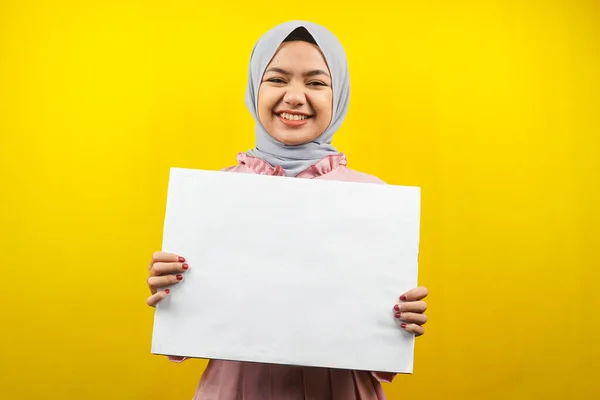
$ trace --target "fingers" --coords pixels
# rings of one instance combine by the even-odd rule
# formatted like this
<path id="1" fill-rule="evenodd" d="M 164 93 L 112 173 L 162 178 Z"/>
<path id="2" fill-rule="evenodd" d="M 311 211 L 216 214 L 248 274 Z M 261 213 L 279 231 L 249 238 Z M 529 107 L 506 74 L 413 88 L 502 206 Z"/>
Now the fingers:
<path id="1" fill-rule="evenodd" d="M 427 322 L 428 318 L 425 314 L 416 313 L 408 312 L 399 312 L 395 314 L 395 318 L 405 323 L 411 323 L 420 325 L 424 325 Z"/>
<path id="2" fill-rule="evenodd" d="M 152 260 L 150 264 L 149 269 L 151 269 L 154 264 L 159 262 L 164 263 L 172 263 L 176 262 L 183 263 L 185 262 L 185 258 L 176 254 L 159 251 L 160 252 L 155 252 L 152 257 Z"/>
<path id="3" fill-rule="evenodd" d="M 149 275 L 147 282 L 150 289 L 151 295 L 147 300 L 148 305 L 154 306 L 165 297 L 169 293 L 168 289 L 164 291 L 159 291 L 160 288 L 176 284 L 183 280 L 183 272 L 187 271 L 189 267 L 184 257 L 172 253 L 162 252 L 155 252 L 152 257 L 152 260 L 149 267 Z"/>
<path id="4" fill-rule="evenodd" d="M 153 294 L 159 289 L 163 287 L 170 286 L 178 283 L 183 280 L 183 274 L 171 274 L 173 275 L 155 276 L 151 276 L 147 279 L 147 283 Z"/>
<path id="5" fill-rule="evenodd" d="M 400 301 L 404 302 L 409 301 L 419 301 L 423 299 L 428 296 L 428 292 L 427 288 L 423 287 L 418 287 L 410 290 L 406 292 L 401 296 L 400 297 Z"/>
<path id="6" fill-rule="evenodd" d="M 397 304 L 394 307 L 394 311 L 397 312 L 407 312 L 424 313 L 427 309 L 427 303 L 423 301 L 415 301 L 413 302 L 405 302 Z"/>
<path id="7" fill-rule="evenodd" d="M 169 295 L 170 291 L 171 290 L 167 289 L 163 291 L 159 291 L 148 297 L 146 301 L 147 305 L 152 306 L 150 307 L 155 307 L 158 303 Z"/>
<path id="8" fill-rule="evenodd" d="M 425 330 L 423 326 L 427 321 L 427 317 L 424 313 L 427 309 L 427 303 L 422 300 L 428 296 L 428 290 L 424 287 L 417 287 L 406 292 L 400 296 L 400 302 L 394 306 L 395 317 L 400 323 L 400 327 L 408 332 L 412 333 L 416 336 L 420 336 L 424 334 Z"/>
<path id="9" fill-rule="evenodd" d="M 156 262 L 151 266 L 150 271 L 150 276 L 157 276 L 171 274 L 181 273 L 186 271 L 190 268 L 187 263 L 173 262 Z"/>
<path id="10" fill-rule="evenodd" d="M 183 280 L 183 273 L 189 268 L 184 257 L 172 253 L 162 252 L 155 252 L 152 257 L 152 260 L 149 266 L 149 275 L 147 282 L 152 295 L 148 297 L 146 301 L 147 305 L 154 307 L 162 300 L 169 295 L 171 289 L 159 290 L 160 288 L 177 284 Z"/>
<path id="11" fill-rule="evenodd" d="M 425 331 L 423 327 L 419 325 L 415 324 L 406 324 L 402 323 L 400 328 L 402 328 L 408 332 L 412 333 L 416 336 L 420 336 L 423 335 Z"/>

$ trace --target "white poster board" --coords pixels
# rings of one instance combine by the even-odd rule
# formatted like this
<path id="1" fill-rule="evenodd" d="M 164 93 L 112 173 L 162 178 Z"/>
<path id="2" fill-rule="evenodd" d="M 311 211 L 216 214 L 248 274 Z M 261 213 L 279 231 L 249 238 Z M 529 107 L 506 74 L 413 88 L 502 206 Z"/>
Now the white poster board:
<path id="1" fill-rule="evenodd" d="M 158 354 L 202 358 L 402 373 L 412 373 L 414 341 L 413 335 L 401 329 L 394 317 L 393 307 L 402 292 L 417 286 L 420 218 L 420 189 L 416 187 L 301 179 L 236 173 L 172 168 L 170 173 L 162 250 L 185 256 L 190 267 L 182 282 L 171 287 L 171 294 L 156 307 L 151 352 Z"/>

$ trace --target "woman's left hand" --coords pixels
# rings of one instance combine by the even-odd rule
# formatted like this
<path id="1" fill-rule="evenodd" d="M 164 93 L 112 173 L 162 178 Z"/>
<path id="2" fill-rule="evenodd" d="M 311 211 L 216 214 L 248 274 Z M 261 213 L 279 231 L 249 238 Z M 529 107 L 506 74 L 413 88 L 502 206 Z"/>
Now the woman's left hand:
<path id="1" fill-rule="evenodd" d="M 395 318 L 400 322 L 400 326 L 407 331 L 419 336 L 423 335 L 425 331 L 423 326 L 427 321 L 427 317 L 424 313 L 428 307 L 424 300 L 428 294 L 428 290 L 424 287 L 417 287 L 406 292 L 400 296 L 399 301 L 394 307 Z"/>

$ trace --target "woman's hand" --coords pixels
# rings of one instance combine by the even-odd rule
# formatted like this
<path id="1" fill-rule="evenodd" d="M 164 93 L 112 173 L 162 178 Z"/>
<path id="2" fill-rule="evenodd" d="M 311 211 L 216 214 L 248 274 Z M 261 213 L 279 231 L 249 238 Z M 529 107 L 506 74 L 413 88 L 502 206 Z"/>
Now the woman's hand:
<path id="1" fill-rule="evenodd" d="M 427 321 L 427 317 L 424 313 L 427 308 L 427 304 L 422 300 L 428 296 L 428 290 L 424 287 L 418 287 L 408 291 L 399 297 L 400 302 L 394 306 L 395 318 L 400 321 L 401 325 L 400 326 L 407 331 L 419 336 L 425 333 L 423 326 Z"/>
<path id="2" fill-rule="evenodd" d="M 147 281 L 151 294 L 146 301 L 148 305 L 154 307 L 171 292 L 169 289 L 161 290 L 159 289 L 176 284 L 183 280 L 183 274 L 189 267 L 185 262 L 185 258 L 175 254 L 162 252 L 155 252 L 149 267 L 149 276 Z"/>

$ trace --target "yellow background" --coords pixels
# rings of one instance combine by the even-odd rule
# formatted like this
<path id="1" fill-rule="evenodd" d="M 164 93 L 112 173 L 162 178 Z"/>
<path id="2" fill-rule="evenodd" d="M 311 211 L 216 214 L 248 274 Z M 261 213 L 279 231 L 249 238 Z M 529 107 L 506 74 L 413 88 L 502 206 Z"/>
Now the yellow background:
<path id="1" fill-rule="evenodd" d="M 350 116 L 334 144 L 349 155 L 350 167 L 379 176 L 390 183 L 422 186 L 423 215 L 420 283 L 430 288 L 428 333 L 417 341 L 415 373 L 385 386 L 390 399 L 600 399 L 599 279 L 600 169 L 600 4 L 596 1 L 393 1 L 350 4 L 342 1 L 264 2 L 229 1 L 42 1 L 0 0 L 0 254 L 2 258 L 0 324 L 0 399 L 10 399 L 190 399 L 206 363 L 195 359 L 177 366 L 150 354 L 152 310 L 145 305 L 147 265 L 152 251 L 159 249 L 169 166 L 216 169 L 234 164 L 236 153 L 253 146 L 253 123 L 243 104 L 247 63 L 253 43 L 268 28 L 287 19 L 309 19 L 332 28 L 346 46 L 351 69 L 352 93 Z"/>

